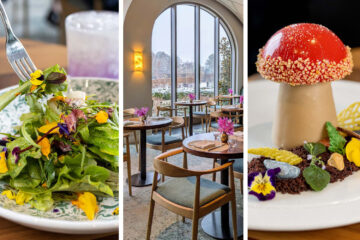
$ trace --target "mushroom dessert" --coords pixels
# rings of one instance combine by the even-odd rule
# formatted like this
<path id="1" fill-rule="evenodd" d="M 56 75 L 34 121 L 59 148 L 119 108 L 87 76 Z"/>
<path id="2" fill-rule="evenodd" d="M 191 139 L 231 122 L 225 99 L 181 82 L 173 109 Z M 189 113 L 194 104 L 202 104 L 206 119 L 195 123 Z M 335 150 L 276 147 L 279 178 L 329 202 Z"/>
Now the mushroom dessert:
<path id="1" fill-rule="evenodd" d="M 350 129 L 339 128 L 331 87 L 331 81 L 342 79 L 352 71 L 352 59 L 349 47 L 345 46 L 339 38 L 327 28 L 317 24 L 302 23 L 288 26 L 276 32 L 259 52 L 257 64 L 258 71 L 264 78 L 280 83 L 276 115 L 274 120 L 272 132 L 273 142 L 278 148 L 253 148 L 248 150 L 249 153 L 260 156 L 251 160 L 248 165 L 249 179 L 249 194 L 255 195 L 259 200 L 268 200 L 274 198 L 277 192 L 294 194 L 309 190 L 321 191 L 330 183 L 341 181 L 354 172 L 360 170 L 360 136 Z M 352 111 L 349 107 L 341 116 L 348 118 L 355 117 L 348 113 Z M 346 119 L 341 118 L 342 123 L 346 122 Z"/>

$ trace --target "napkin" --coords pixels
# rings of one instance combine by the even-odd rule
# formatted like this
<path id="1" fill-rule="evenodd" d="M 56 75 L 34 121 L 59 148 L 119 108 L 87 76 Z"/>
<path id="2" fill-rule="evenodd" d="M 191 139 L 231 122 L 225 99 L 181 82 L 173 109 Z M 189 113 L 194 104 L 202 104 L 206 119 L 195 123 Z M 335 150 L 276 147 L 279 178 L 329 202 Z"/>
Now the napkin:
<path id="1" fill-rule="evenodd" d="M 206 149 L 210 148 L 215 147 L 215 142 L 211 141 L 194 141 L 196 142 L 192 142 L 190 145 L 195 147 L 198 148 L 202 149 Z"/>

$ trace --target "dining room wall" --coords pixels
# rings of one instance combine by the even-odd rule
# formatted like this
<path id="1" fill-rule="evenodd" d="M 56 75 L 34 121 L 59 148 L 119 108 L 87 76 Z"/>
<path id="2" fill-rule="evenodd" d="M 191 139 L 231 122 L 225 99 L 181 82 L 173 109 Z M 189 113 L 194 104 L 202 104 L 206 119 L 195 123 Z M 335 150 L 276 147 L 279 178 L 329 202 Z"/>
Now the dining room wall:
<path id="1" fill-rule="evenodd" d="M 223 5 L 216 1 L 210 0 L 132 0 L 126 0 L 124 3 L 125 8 L 124 31 L 123 67 L 124 73 L 123 79 L 124 85 L 124 91 L 123 95 L 124 109 L 134 107 L 141 107 L 145 106 L 152 109 L 152 73 L 151 68 L 152 58 L 151 47 L 152 31 L 155 20 L 162 12 L 173 4 L 184 3 L 193 3 L 205 6 L 219 15 L 227 25 L 233 36 L 237 51 L 236 54 L 236 66 L 238 70 L 236 74 L 237 85 L 239 89 L 242 87 L 243 81 L 243 25 L 241 20 L 231 11 Z M 143 72 L 133 72 L 133 55 L 134 51 L 143 51 Z"/>

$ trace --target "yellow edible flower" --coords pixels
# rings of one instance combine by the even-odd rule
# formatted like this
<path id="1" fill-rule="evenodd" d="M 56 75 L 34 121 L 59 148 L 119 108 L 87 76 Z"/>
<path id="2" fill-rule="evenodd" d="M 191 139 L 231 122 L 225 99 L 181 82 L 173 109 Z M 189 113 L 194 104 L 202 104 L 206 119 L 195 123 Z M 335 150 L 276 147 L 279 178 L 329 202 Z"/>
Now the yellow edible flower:
<path id="1" fill-rule="evenodd" d="M 46 133 L 51 129 L 57 126 L 58 123 L 56 122 L 52 122 L 50 123 L 49 123 L 45 125 L 41 126 L 43 127 L 38 128 L 38 131 L 45 134 Z M 59 133 L 59 128 L 57 128 L 55 129 L 50 132 L 51 134 L 55 133 Z"/>
<path id="2" fill-rule="evenodd" d="M 6 152 L 4 151 L 0 153 L 0 173 L 4 173 L 8 172 L 8 170 L 6 162 L 6 155 L 5 157 Z"/>
<path id="3" fill-rule="evenodd" d="M 296 165 L 302 162 L 304 160 L 295 154 L 286 150 L 281 150 L 274 148 L 269 148 L 265 147 L 263 148 L 254 148 L 248 149 L 248 153 L 262 156 L 276 160 L 276 161 L 285 162 L 292 165 Z"/>
<path id="4" fill-rule="evenodd" d="M 83 192 L 85 193 L 80 193 L 77 200 L 72 201 L 72 204 L 78 207 L 84 211 L 88 219 L 93 220 L 95 216 L 95 215 L 99 209 L 97 204 L 95 195 L 89 192 Z"/>
<path id="5" fill-rule="evenodd" d="M 112 214 L 115 215 L 119 215 L 119 207 L 117 207 L 113 212 Z"/>
<path id="6" fill-rule="evenodd" d="M 261 195 L 266 196 L 270 194 L 274 191 L 276 191 L 275 187 L 272 184 L 270 180 L 270 177 L 266 172 L 265 175 L 259 174 L 256 176 L 251 184 L 250 189 L 250 191 L 253 191 L 258 194 L 263 194 Z"/>
<path id="7" fill-rule="evenodd" d="M 49 139 L 45 137 L 46 138 L 44 138 L 37 144 L 40 145 L 42 154 L 48 158 L 48 154 L 49 155 L 51 151 L 50 150 L 50 144 Z M 37 140 L 39 140 L 41 138 L 39 135 Z"/>
<path id="8" fill-rule="evenodd" d="M 2 195 L 5 195 L 8 199 L 13 200 L 17 197 L 16 196 L 11 190 L 4 190 L 2 193 Z"/>
<path id="9" fill-rule="evenodd" d="M 23 204 L 28 202 L 32 199 L 32 195 L 29 194 L 21 191 L 19 191 L 16 196 L 16 204 L 20 205 L 24 205 Z"/>
<path id="10" fill-rule="evenodd" d="M 351 140 L 346 146 L 345 150 L 347 159 L 351 162 L 353 162 L 356 166 L 360 167 L 360 140 L 356 139 L 357 138 L 352 138 Z"/>
<path id="11" fill-rule="evenodd" d="M 35 72 L 30 74 L 31 78 L 30 81 L 33 85 L 37 85 L 38 86 L 42 84 L 43 82 L 42 80 L 38 80 L 38 78 L 40 78 L 43 74 L 44 73 L 40 70 L 36 70 Z"/>
<path id="12" fill-rule="evenodd" d="M 50 101 L 63 101 L 64 102 L 65 101 L 65 97 L 63 96 L 56 96 L 52 98 L 51 97 Z"/>
<path id="13" fill-rule="evenodd" d="M 96 117 L 95 117 L 98 123 L 103 124 L 101 123 L 106 123 L 108 119 L 108 113 L 104 111 L 99 111 L 96 115 Z"/>
<path id="14" fill-rule="evenodd" d="M 30 89 L 30 92 L 32 92 L 37 89 L 38 86 L 36 85 L 32 85 Z"/>

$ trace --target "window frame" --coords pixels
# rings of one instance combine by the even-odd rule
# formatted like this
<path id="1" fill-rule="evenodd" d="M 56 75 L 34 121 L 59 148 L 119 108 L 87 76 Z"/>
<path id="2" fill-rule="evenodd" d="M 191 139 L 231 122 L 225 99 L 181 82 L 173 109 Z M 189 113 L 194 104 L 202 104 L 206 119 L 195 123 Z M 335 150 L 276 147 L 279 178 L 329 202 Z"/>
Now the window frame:
<path id="1" fill-rule="evenodd" d="M 159 14 L 159 16 L 166 10 L 170 9 L 170 24 L 171 28 L 170 30 L 171 54 L 170 59 L 171 57 L 171 108 L 175 109 L 175 103 L 177 100 L 177 77 L 178 73 L 177 64 L 177 6 L 182 5 L 187 5 L 194 8 L 194 52 L 194 82 L 195 80 L 194 88 L 194 92 L 196 99 L 200 99 L 201 95 L 200 90 L 200 79 L 201 69 L 200 56 L 201 32 L 200 28 L 201 24 L 201 11 L 205 11 L 214 17 L 214 89 L 214 96 L 218 96 L 218 84 L 220 76 L 220 59 L 219 55 L 220 26 L 223 28 L 230 42 L 231 52 L 231 87 L 234 91 L 235 94 L 239 94 L 239 83 L 236 83 L 236 76 L 237 72 L 236 65 L 236 45 L 233 36 L 226 23 L 222 18 L 211 10 L 200 4 L 194 3 L 177 3 L 167 8 Z"/>

